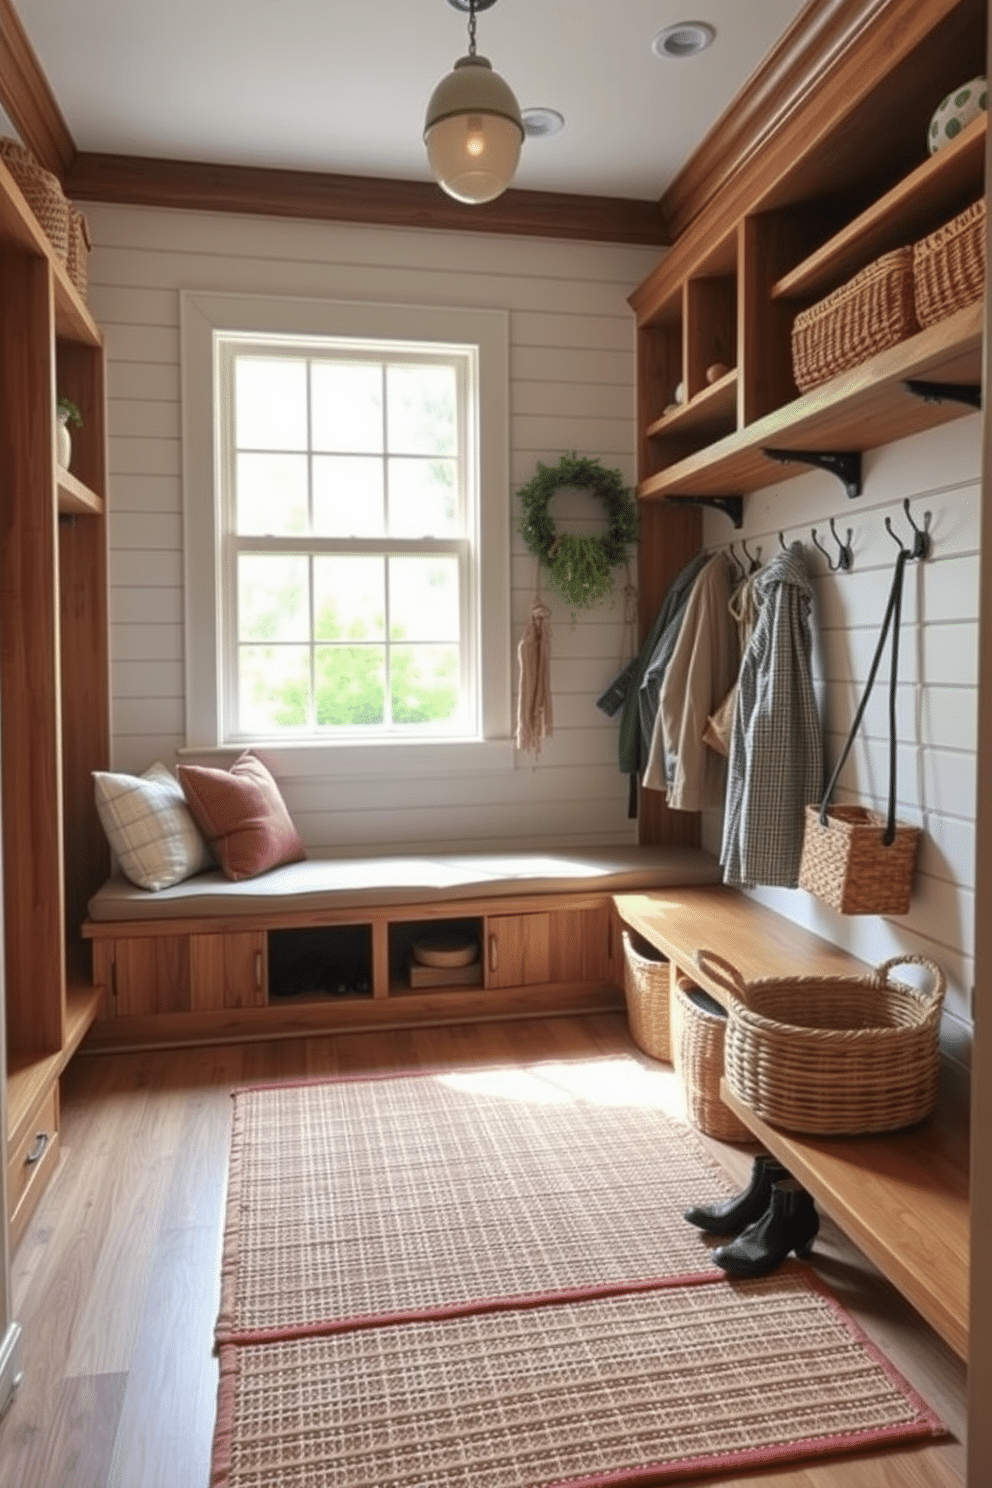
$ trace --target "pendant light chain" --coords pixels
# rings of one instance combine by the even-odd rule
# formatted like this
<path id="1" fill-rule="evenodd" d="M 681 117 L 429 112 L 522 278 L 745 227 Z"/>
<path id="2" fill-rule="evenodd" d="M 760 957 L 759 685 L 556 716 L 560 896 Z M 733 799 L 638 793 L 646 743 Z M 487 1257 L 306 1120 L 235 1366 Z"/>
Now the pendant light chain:
<path id="1" fill-rule="evenodd" d="M 469 9 L 469 21 L 468 25 L 469 33 L 469 56 L 475 57 L 477 53 L 476 42 L 476 0 L 470 0 Z"/>

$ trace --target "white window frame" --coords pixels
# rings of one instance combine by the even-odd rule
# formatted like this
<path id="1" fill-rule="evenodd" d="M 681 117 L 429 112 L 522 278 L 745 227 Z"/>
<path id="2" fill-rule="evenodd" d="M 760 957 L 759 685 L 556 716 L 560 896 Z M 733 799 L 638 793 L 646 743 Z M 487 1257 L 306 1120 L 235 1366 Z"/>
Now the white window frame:
<path id="1" fill-rule="evenodd" d="M 478 417 L 474 437 L 478 463 L 478 583 L 475 610 L 477 664 L 480 672 L 478 733 L 472 737 L 418 739 L 364 735 L 360 742 L 330 739 L 257 741 L 291 773 L 407 773 L 412 776 L 442 770 L 513 767 L 511 722 L 508 347 L 508 318 L 506 312 L 183 291 L 180 308 L 183 433 L 186 701 L 186 753 L 235 752 L 252 742 L 244 737 L 224 738 L 222 536 L 220 462 L 224 454 L 216 437 L 219 333 L 313 339 L 323 337 L 477 347 Z"/>

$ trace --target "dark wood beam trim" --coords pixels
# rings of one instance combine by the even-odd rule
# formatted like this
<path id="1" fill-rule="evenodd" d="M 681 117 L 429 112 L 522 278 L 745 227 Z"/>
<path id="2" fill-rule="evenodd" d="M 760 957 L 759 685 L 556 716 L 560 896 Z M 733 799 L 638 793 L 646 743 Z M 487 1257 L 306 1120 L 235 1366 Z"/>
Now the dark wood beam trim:
<path id="1" fill-rule="evenodd" d="M 881 71 L 892 65 L 891 45 L 898 43 L 904 50 L 933 24 L 933 15 L 951 10 L 956 0 L 810 0 L 762 65 L 699 146 L 663 194 L 660 203 L 674 239 L 696 219 L 710 201 L 749 165 L 759 150 L 808 104 L 809 94 L 863 43 L 866 31 L 884 16 L 888 34 L 872 43 Z"/>
<path id="2" fill-rule="evenodd" d="M 0 0 L 0 102 L 23 142 L 45 168 L 62 177 L 71 165 L 76 152 L 74 142 L 34 51 L 10 0 Z M 70 18 L 66 23 L 70 28 L 73 23 Z"/>
<path id="3" fill-rule="evenodd" d="M 511 190 L 493 202 L 478 206 L 460 205 L 429 183 L 80 152 L 64 181 L 66 192 L 74 200 L 395 226 L 661 246 L 670 241 L 658 202 L 629 199 Z"/>

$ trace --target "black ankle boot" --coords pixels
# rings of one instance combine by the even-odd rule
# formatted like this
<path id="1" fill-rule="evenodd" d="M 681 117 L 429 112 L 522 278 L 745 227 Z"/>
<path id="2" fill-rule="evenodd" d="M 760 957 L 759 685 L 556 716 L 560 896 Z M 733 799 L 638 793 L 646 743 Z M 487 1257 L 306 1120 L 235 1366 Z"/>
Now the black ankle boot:
<path id="1" fill-rule="evenodd" d="M 713 1250 L 712 1257 L 713 1262 L 732 1275 L 739 1277 L 756 1277 L 775 1270 L 792 1251 L 801 1256 L 808 1252 L 819 1229 L 819 1218 L 812 1198 L 795 1179 L 787 1178 L 773 1184 L 770 1202 L 765 1214 L 730 1242 Z"/>
<path id="2" fill-rule="evenodd" d="M 720 1235 L 736 1235 L 763 1215 L 770 1202 L 773 1182 L 789 1177 L 787 1170 L 768 1155 L 761 1155 L 755 1158 L 748 1187 L 736 1197 L 708 1206 L 694 1206 L 684 1211 L 685 1219 L 708 1233 Z"/>

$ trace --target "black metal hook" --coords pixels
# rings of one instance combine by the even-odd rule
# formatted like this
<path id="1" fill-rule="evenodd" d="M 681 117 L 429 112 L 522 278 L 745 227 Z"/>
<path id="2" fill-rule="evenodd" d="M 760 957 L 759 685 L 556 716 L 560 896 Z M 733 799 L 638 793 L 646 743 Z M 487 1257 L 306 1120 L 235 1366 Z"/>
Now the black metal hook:
<path id="1" fill-rule="evenodd" d="M 746 575 L 745 571 L 741 563 L 736 554 L 733 542 L 730 542 L 728 550 L 728 557 L 733 569 L 734 581 L 739 584 L 745 579 Z"/>
<path id="2" fill-rule="evenodd" d="M 905 545 L 893 530 L 890 517 L 886 517 L 884 525 L 901 550 L 908 553 L 909 559 L 924 559 L 929 556 L 931 541 L 928 531 L 932 513 L 924 512 L 923 527 L 918 527 L 911 514 L 909 498 L 905 498 L 903 504 L 905 514 L 913 530 L 914 536 L 912 548 L 907 549 Z"/>
<path id="3" fill-rule="evenodd" d="M 760 560 L 762 550 L 760 546 L 757 549 L 756 555 L 751 553 L 748 549 L 746 544 L 746 540 L 742 538 L 741 543 L 743 551 L 749 562 L 748 571 L 748 576 L 753 575 L 760 567 Z"/>
<path id="4" fill-rule="evenodd" d="M 786 552 L 788 550 L 783 533 L 781 530 L 777 533 L 781 551 Z"/>
<path id="5" fill-rule="evenodd" d="M 851 545 L 852 529 L 848 528 L 846 541 L 842 541 L 836 529 L 835 518 L 830 517 L 830 528 L 838 549 L 837 561 L 833 562 L 828 551 L 818 540 L 816 529 L 811 530 L 812 542 L 826 558 L 828 567 L 831 572 L 841 571 L 848 572 L 853 564 L 853 551 Z"/>

